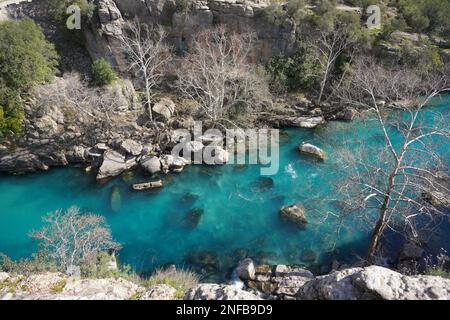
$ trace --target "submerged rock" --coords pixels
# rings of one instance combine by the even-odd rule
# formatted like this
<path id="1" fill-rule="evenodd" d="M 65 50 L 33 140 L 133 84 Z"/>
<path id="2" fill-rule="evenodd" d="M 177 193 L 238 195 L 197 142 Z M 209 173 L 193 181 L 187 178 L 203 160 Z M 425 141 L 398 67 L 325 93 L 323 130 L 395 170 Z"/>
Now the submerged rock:
<path id="1" fill-rule="evenodd" d="M 191 204 L 195 202 L 199 199 L 199 195 L 196 194 L 191 192 L 188 192 L 182 196 L 181 200 L 182 202 L 187 204 Z"/>
<path id="2" fill-rule="evenodd" d="M 315 251 L 311 249 L 307 249 L 303 251 L 301 255 L 301 260 L 306 263 L 313 263 L 316 261 L 317 257 L 317 255 Z"/>
<path id="3" fill-rule="evenodd" d="M 117 212 L 120 210 L 121 206 L 121 198 L 120 189 L 118 186 L 114 186 L 111 191 L 110 204 L 111 208 L 113 212 Z"/>
<path id="4" fill-rule="evenodd" d="M 299 203 L 281 208 L 280 213 L 280 214 L 282 218 L 295 223 L 295 224 L 301 228 L 305 228 L 308 222 L 307 220 L 304 206 L 300 203 Z"/>
<path id="5" fill-rule="evenodd" d="M 187 215 L 183 221 L 183 225 L 190 228 L 196 228 L 200 222 L 203 216 L 204 212 L 204 210 L 200 208 L 194 208 L 190 210 Z"/>
<path id="6" fill-rule="evenodd" d="M 220 264 L 219 259 L 217 253 L 210 251 L 198 251 L 196 252 L 192 252 L 188 255 L 187 259 L 188 263 L 193 265 L 195 268 L 200 270 L 203 274 L 209 274 L 216 273 L 219 268 L 220 268 Z"/>
<path id="7" fill-rule="evenodd" d="M 318 147 L 308 143 L 302 143 L 299 147 L 299 151 L 305 154 L 313 156 L 323 160 L 326 158 L 326 154 L 325 151 L 324 151 Z"/>
<path id="8" fill-rule="evenodd" d="M 272 178 L 268 177 L 259 177 L 252 183 L 251 190 L 257 192 L 266 191 L 272 189 L 274 186 L 274 182 Z"/>

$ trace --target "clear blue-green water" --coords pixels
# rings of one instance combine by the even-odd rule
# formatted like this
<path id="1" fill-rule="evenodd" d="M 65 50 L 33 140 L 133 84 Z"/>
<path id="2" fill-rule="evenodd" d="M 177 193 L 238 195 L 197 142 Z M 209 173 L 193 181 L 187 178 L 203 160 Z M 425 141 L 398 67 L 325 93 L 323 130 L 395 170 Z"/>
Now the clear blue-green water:
<path id="1" fill-rule="evenodd" d="M 0 176 L 0 251 L 14 258 L 26 257 L 36 250 L 36 244 L 26 235 L 41 226 L 41 217 L 49 212 L 75 205 L 84 210 L 104 215 L 112 229 L 113 237 L 123 245 L 120 255 L 121 262 L 130 264 L 139 272 L 150 272 L 155 268 L 173 263 L 182 266 L 193 265 L 192 253 L 208 252 L 206 259 L 216 267 L 215 274 L 226 275 L 242 256 L 250 256 L 261 262 L 270 263 L 298 264 L 308 266 L 325 264 L 336 258 L 342 261 L 351 262 L 359 255 L 364 255 L 367 245 L 368 229 L 360 227 L 364 222 L 351 217 L 340 223 L 334 214 L 338 214 L 340 209 L 336 188 L 346 172 L 338 162 L 339 150 L 356 148 L 362 140 L 372 146 L 374 151 L 383 144 L 381 133 L 376 127 L 376 123 L 358 121 L 353 123 L 334 122 L 315 130 L 288 129 L 281 137 L 280 170 L 273 178 L 273 188 L 259 188 L 260 170 L 258 166 L 243 166 L 228 165 L 217 167 L 189 166 L 182 173 L 163 177 L 166 186 L 159 191 L 135 192 L 130 189 L 131 183 L 149 180 L 136 172 L 112 179 L 105 183 L 96 183 L 94 174 L 87 174 L 80 168 L 63 168 L 25 176 Z M 280 219 L 278 210 L 283 206 L 301 201 L 306 206 L 309 223 L 304 231 Z M 303 141 L 308 141 L 324 148 L 330 156 L 324 163 L 299 154 L 297 147 Z M 186 217 L 191 208 L 202 208 L 204 213 L 196 228 L 186 223 Z M 431 119 L 436 111 L 443 112 L 445 119 L 449 120 L 448 107 L 450 98 L 429 109 L 427 117 Z M 449 144 L 441 146 L 444 151 L 449 149 Z"/>

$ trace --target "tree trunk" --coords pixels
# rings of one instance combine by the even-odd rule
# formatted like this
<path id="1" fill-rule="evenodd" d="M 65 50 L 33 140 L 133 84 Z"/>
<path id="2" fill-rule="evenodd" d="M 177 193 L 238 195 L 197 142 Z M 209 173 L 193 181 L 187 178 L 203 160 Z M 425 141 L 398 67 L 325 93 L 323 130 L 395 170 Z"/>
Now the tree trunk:
<path id="1" fill-rule="evenodd" d="M 385 218 L 386 208 L 383 213 L 381 213 L 379 220 L 378 220 L 371 237 L 371 241 L 369 247 L 366 260 L 366 265 L 368 266 L 373 264 L 373 261 L 379 245 L 380 240 L 384 230 L 385 224 Z"/>

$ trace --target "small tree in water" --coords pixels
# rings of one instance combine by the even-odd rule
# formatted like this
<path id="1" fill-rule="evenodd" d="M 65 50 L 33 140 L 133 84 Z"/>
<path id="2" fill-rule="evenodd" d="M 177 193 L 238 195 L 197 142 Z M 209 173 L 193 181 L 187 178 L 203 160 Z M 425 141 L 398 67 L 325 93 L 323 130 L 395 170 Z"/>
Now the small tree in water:
<path id="1" fill-rule="evenodd" d="M 39 241 L 40 250 L 46 254 L 50 259 L 54 260 L 61 270 L 71 274 L 80 266 L 90 264 L 96 261 L 100 253 L 120 249 L 120 243 L 113 241 L 110 228 L 106 223 L 105 218 L 99 215 L 91 214 L 82 214 L 79 209 L 75 207 L 71 207 L 65 213 L 59 210 L 49 214 L 43 218 L 45 225 L 38 232 L 33 232 L 31 236 Z"/>

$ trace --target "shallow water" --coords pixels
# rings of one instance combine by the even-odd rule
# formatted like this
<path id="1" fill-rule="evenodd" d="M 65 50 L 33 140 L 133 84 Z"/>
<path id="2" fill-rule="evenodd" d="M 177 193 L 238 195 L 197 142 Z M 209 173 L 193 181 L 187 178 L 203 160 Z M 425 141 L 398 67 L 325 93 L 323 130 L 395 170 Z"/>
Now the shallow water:
<path id="1" fill-rule="evenodd" d="M 31 231 L 41 226 L 41 217 L 48 212 L 76 205 L 84 211 L 90 211 L 104 215 L 112 228 L 114 238 L 124 245 L 120 255 L 121 261 L 132 265 L 137 271 L 148 272 L 157 267 L 172 263 L 186 267 L 193 263 L 192 255 L 196 252 L 209 252 L 199 257 L 215 268 L 214 274 L 224 275 L 244 256 L 251 256 L 260 262 L 271 263 L 298 264 L 308 266 L 328 263 L 335 258 L 350 263 L 359 255 L 363 255 L 367 245 L 367 231 L 361 228 L 361 221 L 346 219 L 342 227 L 338 229 L 338 220 L 333 214 L 340 211 L 336 188 L 345 172 L 338 163 L 337 155 L 342 148 L 350 149 L 356 147 L 360 141 L 365 140 L 375 148 L 383 143 L 381 133 L 373 123 L 354 122 L 350 123 L 334 122 L 315 130 L 292 129 L 281 135 L 280 169 L 277 175 L 273 176 L 273 187 L 261 187 L 259 166 L 246 166 L 228 165 L 217 167 L 189 166 L 182 173 L 163 177 L 166 186 L 162 190 L 146 192 L 131 191 L 130 184 L 149 180 L 137 172 L 125 174 L 101 184 L 95 182 L 94 174 L 87 174 L 80 168 L 68 168 L 54 169 L 49 172 L 17 177 L 9 176 L 0 176 L 0 251 L 14 258 L 29 256 L 37 247 L 27 235 Z M 278 210 L 283 206 L 301 201 L 306 206 L 309 223 L 304 231 L 280 219 Z M 322 147 L 330 155 L 324 163 L 300 154 L 296 148 L 303 140 Z M 192 208 L 203 209 L 198 225 L 185 218 Z M 448 100 L 429 110 L 445 112 L 448 120 Z M 443 150 L 448 150 L 449 145 L 442 145 Z"/>

